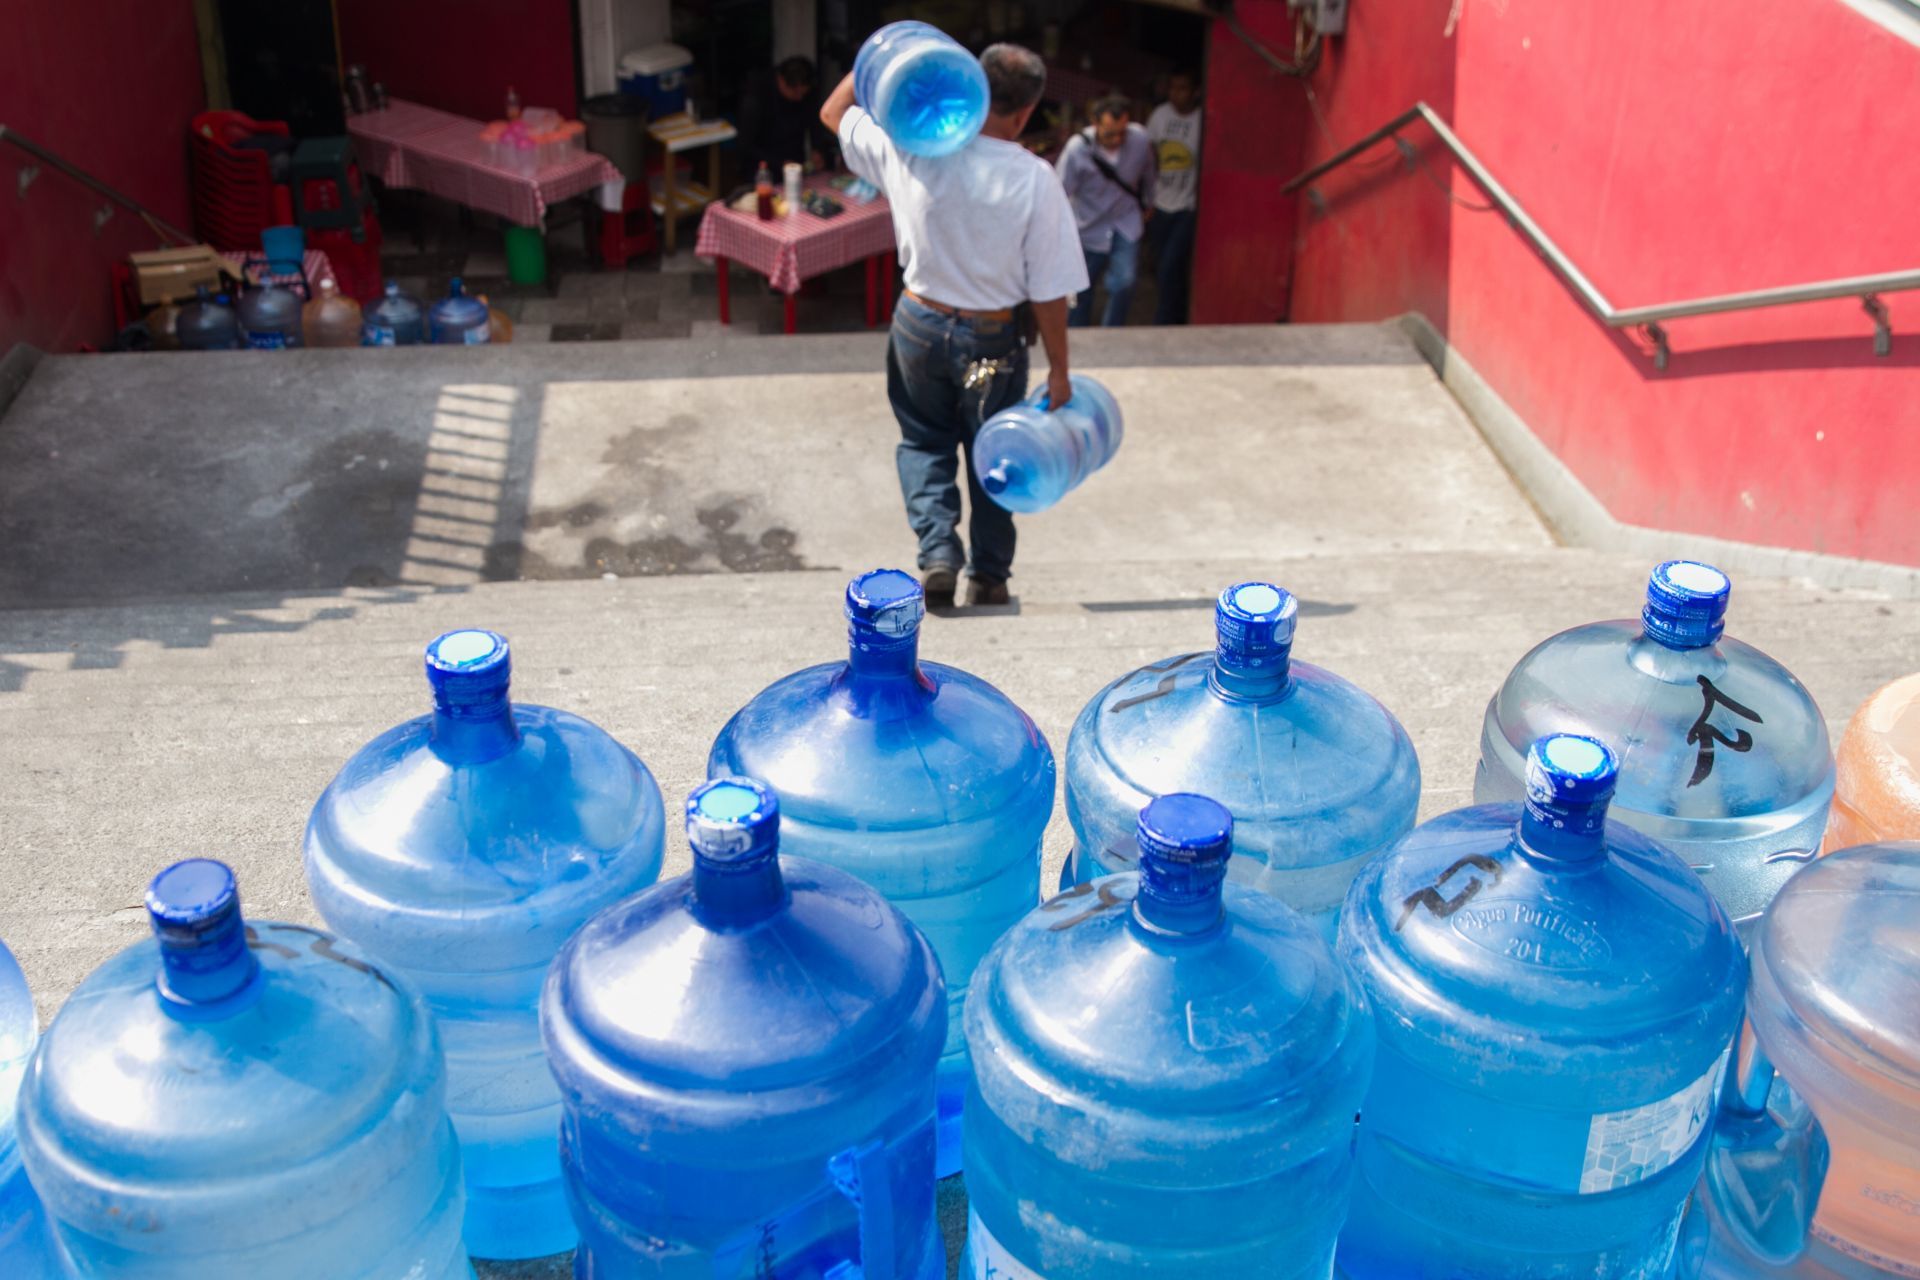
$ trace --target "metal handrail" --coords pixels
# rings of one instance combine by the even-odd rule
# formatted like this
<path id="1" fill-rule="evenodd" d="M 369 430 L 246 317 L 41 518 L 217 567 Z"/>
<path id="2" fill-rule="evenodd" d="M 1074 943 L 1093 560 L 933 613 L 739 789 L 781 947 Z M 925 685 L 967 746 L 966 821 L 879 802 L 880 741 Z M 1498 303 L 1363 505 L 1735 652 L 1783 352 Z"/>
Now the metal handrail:
<path id="1" fill-rule="evenodd" d="M 1541 255 L 1595 316 L 1611 328 L 1639 328 L 1653 345 L 1656 368 L 1666 369 L 1669 355 L 1667 336 L 1659 322 L 1664 320 L 1857 296 L 1874 324 L 1874 353 L 1882 357 L 1891 354 L 1891 321 L 1879 294 L 1920 289 L 1920 268 L 1762 289 L 1645 306 L 1616 308 L 1428 105 L 1420 101 L 1401 115 L 1286 183 L 1281 192 L 1288 195 L 1418 121 L 1426 124 L 1499 211 Z"/>

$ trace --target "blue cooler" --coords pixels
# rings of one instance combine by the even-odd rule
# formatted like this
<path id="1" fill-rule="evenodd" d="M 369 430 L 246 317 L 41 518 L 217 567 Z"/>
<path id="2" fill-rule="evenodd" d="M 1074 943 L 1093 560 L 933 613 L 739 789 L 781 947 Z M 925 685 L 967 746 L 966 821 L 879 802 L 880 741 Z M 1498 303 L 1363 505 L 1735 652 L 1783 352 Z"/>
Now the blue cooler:
<path id="1" fill-rule="evenodd" d="M 648 102 L 650 118 L 656 119 L 684 111 L 687 103 L 685 80 L 687 69 L 693 64 L 693 56 L 686 48 L 670 43 L 662 43 L 629 52 L 620 60 L 618 86 L 621 93 L 642 98 Z"/>

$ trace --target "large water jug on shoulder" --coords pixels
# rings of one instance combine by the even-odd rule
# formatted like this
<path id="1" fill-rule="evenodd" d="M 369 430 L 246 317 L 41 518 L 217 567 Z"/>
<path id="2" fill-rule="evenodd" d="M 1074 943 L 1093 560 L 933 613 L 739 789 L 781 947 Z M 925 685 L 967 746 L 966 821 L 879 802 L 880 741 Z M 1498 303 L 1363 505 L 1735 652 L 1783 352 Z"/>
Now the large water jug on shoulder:
<path id="1" fill-rule="evenodd" d="M 889 23 L 873 33 L 857 52 L 853 73 L 856 101 L 903 151 L 927 157 L 945 156 L 967 145 L 977 135 L 988 114 L 989 90 L 985 74 L 976 57 L 946 34 L 926 22 L 908 20 Z"/>
<path id="2" fill-rule="evenodd" d="M 1032 513 L 1048 509 L 1111 460 L 1123 442 L 1124 422 L 1118 403 L 1104 385 L 1087 375 L 1071 374 L 1072 397 L 1065 405 L 1051 406 L 1045 385 L 1035 389 L 1025 400 L 997 414 L 982 425 L 971 447 L 972 466 L 983 489 L 996 504 L 1016 513 Z"/>

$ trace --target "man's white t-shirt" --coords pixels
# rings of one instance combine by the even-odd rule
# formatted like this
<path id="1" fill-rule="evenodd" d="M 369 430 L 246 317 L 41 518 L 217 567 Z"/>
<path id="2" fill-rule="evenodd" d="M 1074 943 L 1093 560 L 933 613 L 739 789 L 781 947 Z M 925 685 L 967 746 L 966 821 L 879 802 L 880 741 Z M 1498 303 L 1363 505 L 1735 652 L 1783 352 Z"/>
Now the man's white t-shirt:
<path id="1" fill-rule="evenodd" d="M 1199 106 L 1184 114 L 1175 110 L 1171 103 L 1161 103 L 1149 116 L 1147 132 L 1156 149 L 1159 166 L 1159 176 L 1154 198 L 1154 208 L 1166 212 L 1178 212 L 1195 208 L 1197 189 L 1197 168 L 1200 151 L 1202 112 Z"/>
<path id="2" fill-rule="evenodd" d="M 943 157 L 923 157 L 900 151 L 864 110 L 855 106 L 842 117 L 838 137 L 849 169 L 879 187 L 889 200 L 907 289 L 922 297 L 957 308 L 984 311 L 1011 308 L 1025 301 L 1051 301 L 1085 290 L 1089 280 L 1073 211 L 1053 168 L 1016 143 L 979 135 L 963 149 Z"/>

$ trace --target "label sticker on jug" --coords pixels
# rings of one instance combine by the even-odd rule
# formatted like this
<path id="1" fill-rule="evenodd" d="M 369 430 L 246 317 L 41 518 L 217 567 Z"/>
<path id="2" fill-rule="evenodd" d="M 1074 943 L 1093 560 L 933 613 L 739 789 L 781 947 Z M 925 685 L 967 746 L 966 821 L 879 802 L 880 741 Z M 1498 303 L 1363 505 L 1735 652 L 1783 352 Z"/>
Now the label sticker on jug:
<path id="1" fill-rule="evenodd" d="M 393 327 L 368 324 L 363 328 L 363 345 L 374 346 L 397 346 L 397 332 Z"/>
<path id="2" fill-rule="evenodd" d="M 476 345 L 489 343 L 490 333 L 488 326 L 479 326 L 465 331 L 462 338 L 463 343 L 467 345 Z"/>
<path id="3" fill-rule="evenodd" d="M 1668 1098 L 1642 1106 L 1596 1115 L 1591 1120 L 1579 1187 L 1581 1195 L 1629 1187 L 1670 1167 L 1691 1148 L 1711 1118 L 1715 1086 L 1722 1072 L 1722 1059 L 1717 1059 L 1702 1076 Z"/>
<path id="4" fill-rule="evenodd" d="M 970 1207 L 966 1248 L 969 1262 L 967 1273 L 969 1280 L 1045 1280 L 1042 1274 L 1026 1266 L 1016 1259 L 999 1244 L 981 1222 L 975 1210 Z"/>

